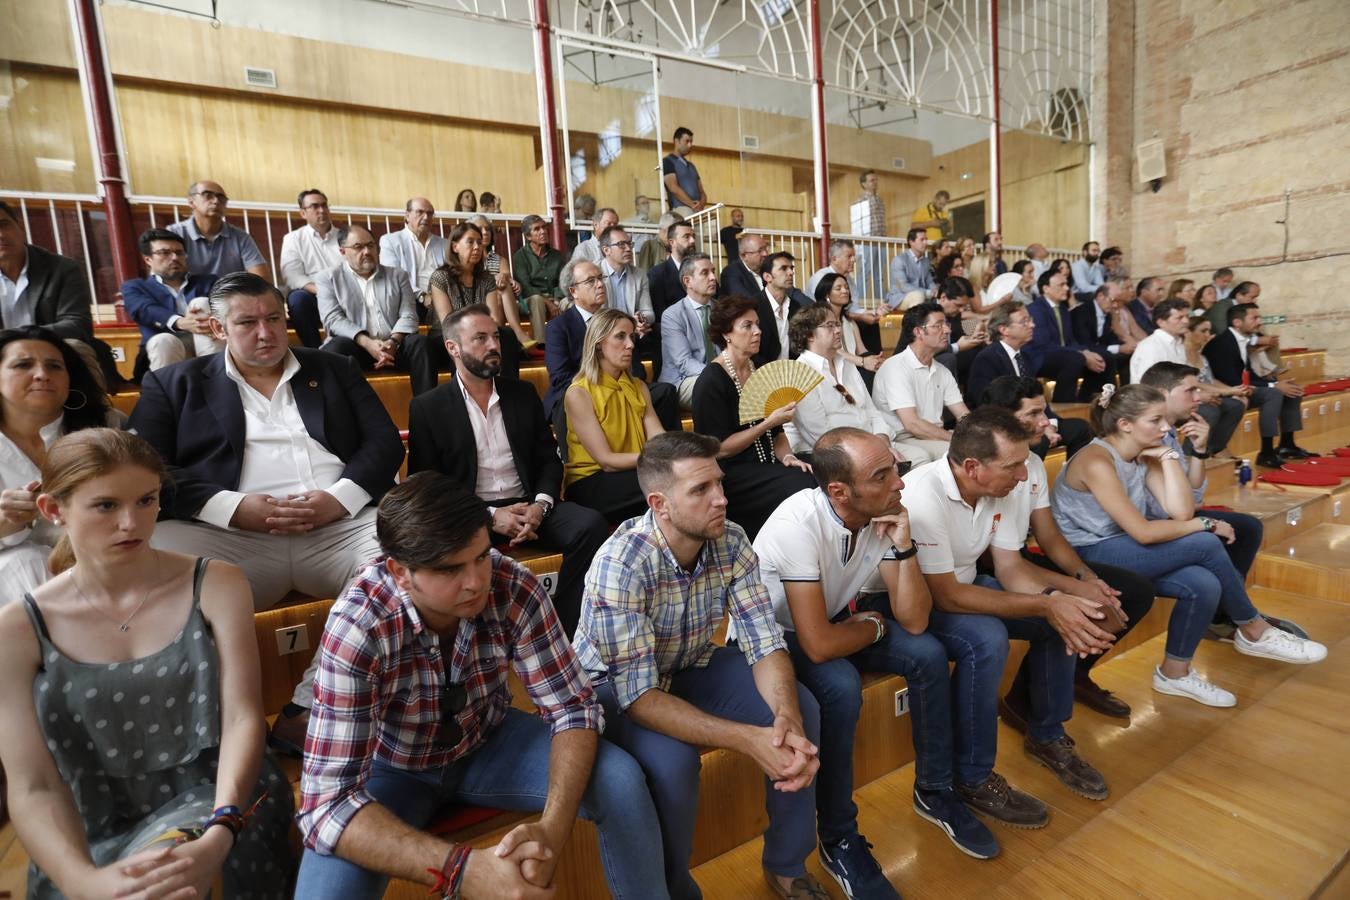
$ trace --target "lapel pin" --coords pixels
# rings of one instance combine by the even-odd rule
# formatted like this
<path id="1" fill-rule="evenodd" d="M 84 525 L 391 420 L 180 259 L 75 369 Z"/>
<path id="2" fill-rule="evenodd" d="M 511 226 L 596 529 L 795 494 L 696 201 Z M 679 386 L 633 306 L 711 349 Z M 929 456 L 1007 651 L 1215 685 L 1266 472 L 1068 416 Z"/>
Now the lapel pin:
<path id="1" fill-rule="evenodd" d="M 316 388 L 319 386 L 317 380 L 309 380 L 308 386 L 311 388 Z"/>

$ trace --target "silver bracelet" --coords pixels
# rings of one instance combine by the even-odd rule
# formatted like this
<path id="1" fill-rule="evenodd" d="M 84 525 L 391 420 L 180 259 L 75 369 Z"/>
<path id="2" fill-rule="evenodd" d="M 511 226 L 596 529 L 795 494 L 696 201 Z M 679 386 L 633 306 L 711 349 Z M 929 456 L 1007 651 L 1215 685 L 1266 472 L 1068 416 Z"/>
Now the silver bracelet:
<path id="1" fill-rule="evenodd" d="M 879 616 L 870 618 L 875 628 L 875 636 L 872 642 L 872 644 L 878 643 L 884 636 L 884 627 Z"/>

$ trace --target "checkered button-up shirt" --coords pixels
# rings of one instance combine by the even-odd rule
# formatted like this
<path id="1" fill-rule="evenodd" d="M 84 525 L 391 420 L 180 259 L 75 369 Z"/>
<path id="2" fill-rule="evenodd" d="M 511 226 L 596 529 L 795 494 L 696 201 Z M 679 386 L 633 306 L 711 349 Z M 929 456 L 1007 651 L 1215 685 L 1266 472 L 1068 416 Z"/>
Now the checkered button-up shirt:
<path id="1" fill-rule="evenodd" d="M 365 787 L 372 762 L 409 771 L 436 770 L 475 751 L 504 718 L 511 703 L 506 667 L 511 664 L 553 734 L 573 728 L 599 729 L 602 715 L 589 680 L 574 656 L 544 589 L 528 570 L 492 550 L 492 585 L 487 606 L 477 617 L 461 620 L 451 648 L 443 652 L 440 636 L 426 626 L 407 595 L 400 592 L 381 557 L 361 572 L 335 604 L 325 627 L 304 758 L 301 805 L 297 819 L 307 847 L 332 856 L 343 831 L 357 811 L 373 800 Z M 442 692 L 447 683 L 463 684 L 468 697 L 463 709 L 453 716 L 464 732 L 453 747 L 440 742 Z"/>
<path id="2" fill-rule="evenodd" d="M 871 194 L 863 193 L 857 202 L 859 204 L 867 204 L 867 215 L 862 224 L 867 229 L 862 233 L 868 236 L 886 236 L 886 221 L 885 206 L 879 194 Z"/>
<path id="3" fill-rule="evenodd" d="M 786 645 L 749 539 L 738 525 L 728 521 L 724 537 L 706 542 L 692 571 L 685 570 L 675 558 L 650 513 L 624 522 L 599 550 L 587 574 L 580 621 L 574 643 L 578 658 L 585 670 L 612 678 L 619 707 L 625 709 L 650 689 L 669 690 L 672 674 L 687 668 L 707 666 L 714 649 L 713 639 L 725 614 L 730 614 L 740 648 L 751 665 Z"/>

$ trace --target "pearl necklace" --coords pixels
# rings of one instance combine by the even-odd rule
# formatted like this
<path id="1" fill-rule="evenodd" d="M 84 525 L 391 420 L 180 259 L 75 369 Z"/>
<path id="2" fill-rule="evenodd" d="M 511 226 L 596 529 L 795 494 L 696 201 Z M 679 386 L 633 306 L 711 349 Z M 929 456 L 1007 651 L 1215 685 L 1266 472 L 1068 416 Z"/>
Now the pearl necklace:
<path id="1" fill-rule="evenodd" d="M 766 432 L 753 440 L 753 446 L 759 463 L 768 463 L 773 460 L 770 432 Z M 718 356 L 718 360 L 734 384 L 738 397 L 742 395 L 743 387 L 729 354 L 729 350 L 725 350 Z M 753 376 L 754 365 L 751 361 L 750 366 L 750 372 Z"/>

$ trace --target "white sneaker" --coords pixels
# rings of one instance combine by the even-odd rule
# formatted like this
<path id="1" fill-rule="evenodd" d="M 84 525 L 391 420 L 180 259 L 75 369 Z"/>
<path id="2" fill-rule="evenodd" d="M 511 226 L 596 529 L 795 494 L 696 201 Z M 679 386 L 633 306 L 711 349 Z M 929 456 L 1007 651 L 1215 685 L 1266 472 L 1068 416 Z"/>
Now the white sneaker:
<path id="1" fill-rule="evenodd" d="M 1327 654 L 1327 647 L 1309 639 L 1301 638 L 1275 627 L 1269 627 L 1257 641 L 1248 640 L 1239 629 L 1233 635 L 1234 646 L 1237 651 L 1244 654 L 1298 664 L 1307 664 L 1323 660 Z"/>
<path id="2" fill-rule="evenodd" d="M 1236 705 L 1236 697 L 1231 693 L 1205 680 L 1192 670 L 1180 678 L 1170 678 L 1162 674 L 1160 667 L 1155 667 L 1152 685 L 1155 691 L 1165 694 L 1187 697 L 1207 706 L 1216 707 L 1232 707 Z"/>

